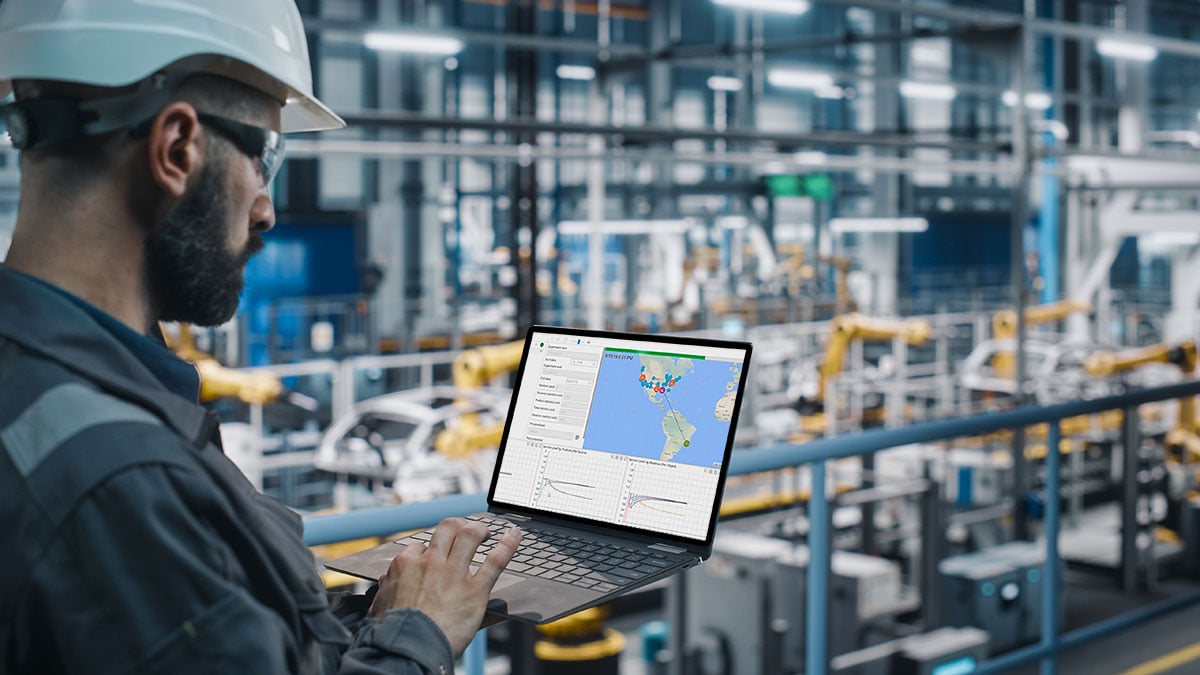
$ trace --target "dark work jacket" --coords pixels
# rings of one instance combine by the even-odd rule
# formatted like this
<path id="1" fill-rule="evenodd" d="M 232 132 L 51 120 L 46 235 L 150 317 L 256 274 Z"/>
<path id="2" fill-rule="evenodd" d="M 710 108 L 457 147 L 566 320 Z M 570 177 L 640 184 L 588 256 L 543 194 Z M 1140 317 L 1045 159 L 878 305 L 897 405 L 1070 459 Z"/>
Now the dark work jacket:
<path id="1" fill-rule="evenodd" d="M 346 621 L 353 633 L 331 611 L 312 556 L 301 540 L 302 521 L 295 513 L 257 491 L 220 451 L 217 416 L 169 391 L 104 323 L 111 318 L 59 290 L 0 266 L 0 583 L 0 673 L 60 673 L 345 673 L 453 673 L 453 654 L 442 632 L 422 612 L 395 609 L 379 620 Z"/>

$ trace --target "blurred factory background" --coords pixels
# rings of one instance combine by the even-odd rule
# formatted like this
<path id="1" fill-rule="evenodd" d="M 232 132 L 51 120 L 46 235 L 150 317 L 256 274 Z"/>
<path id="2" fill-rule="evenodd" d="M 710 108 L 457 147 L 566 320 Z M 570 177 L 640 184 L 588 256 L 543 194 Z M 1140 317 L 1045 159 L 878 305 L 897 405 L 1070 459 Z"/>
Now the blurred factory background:
<path id="1" fill-rule="evenodd" d="M 171 342 L 201 368 L 210 405 L 222 413 L 226 450 L 261 489 L 309 516 L 485 492 L 521 351 L 511 345 L 533 324 L 736 337 L 756 347 L 734 455 L 848 435 L 1121 396 L 1124 403 L 1046 424 L 891 443 L 852 457 L 820 457 L 821 508 L 814 508 L 812 463 L 735 476 L 727 488 L 714 559 L 676 582 L 652 586 L 604 609 L 543 630 L 510 625 L 489 630 L 487 658 L 463 668 L 496 673 L 755 675 L 802 672 L 955 675 L 1004 666 L 1004 658 L 1043 643 L 1050 652 L 1011 663 L 1010 671 L 1055 673 L 1196 672 L 1200 534 L 1196 485 L 1200 438 L 1192 396 L 1135 396 L 1194 379 L 1200 301 L 1200 2 L 1173 0 L 298 0 L 310 39 L 317 93 L 351 124 L 346 130 L 288 139 L 288 159 L 273 188 L 279 224 L 250 266 L 237 318 L 216 329 L 167 326 Z M 806 593 L 813 521 L 820 514 L 830 549 L 822 646 L 814 653 Z M 0 140 L 0 254 L 8 248 L 17 202 L 17 154 Z M 1122 632 L 1068 652 L 1072 636 L 1123 621 Z M 369 538 L 317 551 L 328 559 L 379 540 Z M 1046 533 L 1057 541 L 1058 559 L 1047 564 Z M 328 573 L 331 587 L 353 581 Z"/>

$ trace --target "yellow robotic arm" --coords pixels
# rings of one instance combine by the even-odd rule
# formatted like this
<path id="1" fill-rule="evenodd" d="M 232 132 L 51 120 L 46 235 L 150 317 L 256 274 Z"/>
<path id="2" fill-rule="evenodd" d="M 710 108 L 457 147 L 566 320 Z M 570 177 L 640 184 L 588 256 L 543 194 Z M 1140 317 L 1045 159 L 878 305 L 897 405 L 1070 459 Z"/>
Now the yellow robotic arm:
<path id="1" fill-rule="evenodd" d="M 500 375 L 513 371 L 519 366 L 525 342 L 520 340 L 504 344 L 481 347 L 462 352 L 452 363 L 452 375 L 454 386 L 463 389 L 473 389 L 483 386 Z"/>
<path id="2" fill-rule="evenodd" d="M 834 318 L 823 360 L 819 368 L 819 379 L 817 400 L 824 403 L 828 381 L 843 371 L 846 351 L 855 340 L 872 341 L 885 341 L 900 337 L 910 345 L 917 346 L 925 344 L 932 337 L 932 327 L 927 321 L 914 319 L 903 321 L 872 319 L 857 313 L 851 313 Z"/>
<path id="3" fill-rule="evenodd" d="M 194 364 L 200 376 L 200 402 L 209 402 L 224 398 L 235 398 L 249 404 L 265 405 L 276 401 L 283 392 L 283 387 L 278 377 L 270 373 L 240 371 L 223 366 L 211 355 L 196 349 L 190 324 L 179 324 L 179 336 L 178 343 L 165 336 L 167 345 L 181 358 Z"/>
<path id="4" fill-rule="evenodd" d="M 1085 370 L 1094 377 L 1105 377 L 1130 370 L 1146 364 L 1174 364 L 1185 374 L 1191 374 L 1195 372 L 1197 364 L 1197 349 L 1194 341 L 1184 341 L 1177 345 L 1155 345 L 1113 353 L 1099 353 L 1091 355 L 1084 363 Z M 1198 446 L 1196 454 L 1200 457 L 1200 443 L 1193 439 L 1189 442 L 1177 437 L 1180 431 L 1193 437 L 1197 434 L 1195 398 L 1191 396 L 1179 399 L 1179 413 L 1175 433 L 1176 439 L 1168 438 L 1168 444 Z M 1172 439 L 1179 441 L 1171 444 Z"/>
<path id="5" fill-rule="evenodd" d="M 1092 311 L 1088 303 L 1075 300 L 1064 300 L 1058 302 L 1028 307 L 1023 311 L 1026 325 L 1037 325 L 1060 320 L 1074 313 Z M 1017 336 L 1017 315 L 1015 310 L 1005 309 L 995 313 L 992 320 L 993 338 L 999 340 L 1015 340 Z M 992 358 L 991 367 L 997 376 L 1011 378 L 1015 376 L 1015 354 L 1010 351 L 998 351 Z"/>
<path id="6" fill-rule="evenodd" d="M 1196 345 L 1191 341 L 1187 341 L 1175 346 L 1167 345 L 1157 345 L 1120 352 L 1097 353 L 1090 356 L 1084 363 L 1085 370 L 1094 377 L 1105 377 L 1148 364 L 1175 364 L 1185 373 L 1191 374 L 1195 370 L 1197 358 Z"/>
<path id="7" fill-rule="evenodd" d="M 1074 313 L 1081 312 L 1088 312 L 1092 309 L 1088 303 L 1075 300 L 1064 300 L 1058 302 L 1028 307 L 1024 311 L 1026 325 L 1036 325 L 1060 320 Z M 999 310 L 994 314 L 992 323 L 993 329 L 993 339 L 1015 339 L 1017 332 L 1017 318 L 1016 311 L 1011 309 Z"/>
<path id="8" fill-rule="evenodd" d="M 524 347 L 524 340 L 476 348 L 462 352 L 452 364 L 452 379 L 455 387 L 461 390 L 478 389 L 503 374 L 513 371 L 519 366 Z M 504 428 L 503 421 L 486 425 L 480 424 L 477 413 L 468 413 L 460 416 L 455 424 L 440 433 L 434 441 L 434 446 L 437 451 L 449 457 L 460 458 L 482 449 L 498 447 Z"/>
<path id="9" fill-rule="evenodd" d="M 853 261 L 849 258 L 822 254 L 818 256 L 818 261 L 830 264 L 835 268 L 836 272 L 835 280 L 836 300 L 838 311 L 848 311 L 853 312 L 857 310 L 857 303 L 851 294 L 849 287 L 849 280 L 848 276 L 853 266 Z"/>

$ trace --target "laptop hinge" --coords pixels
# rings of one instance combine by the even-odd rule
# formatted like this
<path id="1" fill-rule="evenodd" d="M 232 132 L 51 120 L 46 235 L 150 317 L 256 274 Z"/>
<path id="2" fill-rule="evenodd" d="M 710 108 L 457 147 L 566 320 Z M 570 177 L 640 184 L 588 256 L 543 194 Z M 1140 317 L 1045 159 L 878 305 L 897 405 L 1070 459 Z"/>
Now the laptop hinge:
<path id="1" fill-rule="evenodd" d="M 661 543 L 657 543 L 649 546 L 648 548 L 654 549 L 669 553 L 678 554 L 686 553 L 686 549 L 681 548 Z"/>

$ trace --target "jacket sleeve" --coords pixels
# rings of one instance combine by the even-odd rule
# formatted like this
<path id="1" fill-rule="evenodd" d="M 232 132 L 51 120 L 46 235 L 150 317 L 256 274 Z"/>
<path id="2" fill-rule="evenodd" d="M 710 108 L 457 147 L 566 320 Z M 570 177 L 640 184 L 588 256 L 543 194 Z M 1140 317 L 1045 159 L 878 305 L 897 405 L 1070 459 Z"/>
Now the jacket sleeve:
<path id="1" fill-rule="evenodd" d="M 390 610 L 379 620 L 365 619 L 357 630 L 353 642 L 342 658 L 338 675 L 372 675 L 378 673 L 427 673 L 431 675 L 450 675 L 455 672 L 452 649 L 440 628 L 424 614 L 413 608 Z"/>
<path id="2" fill-rule="evenodd" d="M 221 520 L 220 496 L 195 489 L 201 477 L 173 466 L 140 466 L 114 475 L 82 501 L 48 546 L 24 590 L 14 625 L 18 661 L 43 672 L 86 673 L 290 673 L 324 671 L 360 675 L 383 673 L 453 672 L 453 656 L 442 632 L 425 616 L 414 610 L 392 611 L 380 621 L 362 621 L 349 650 L 344 655 L 311 651 L 293 624 L 255 597 L 238 557 L 221 532 L 236 525 Z"/>

